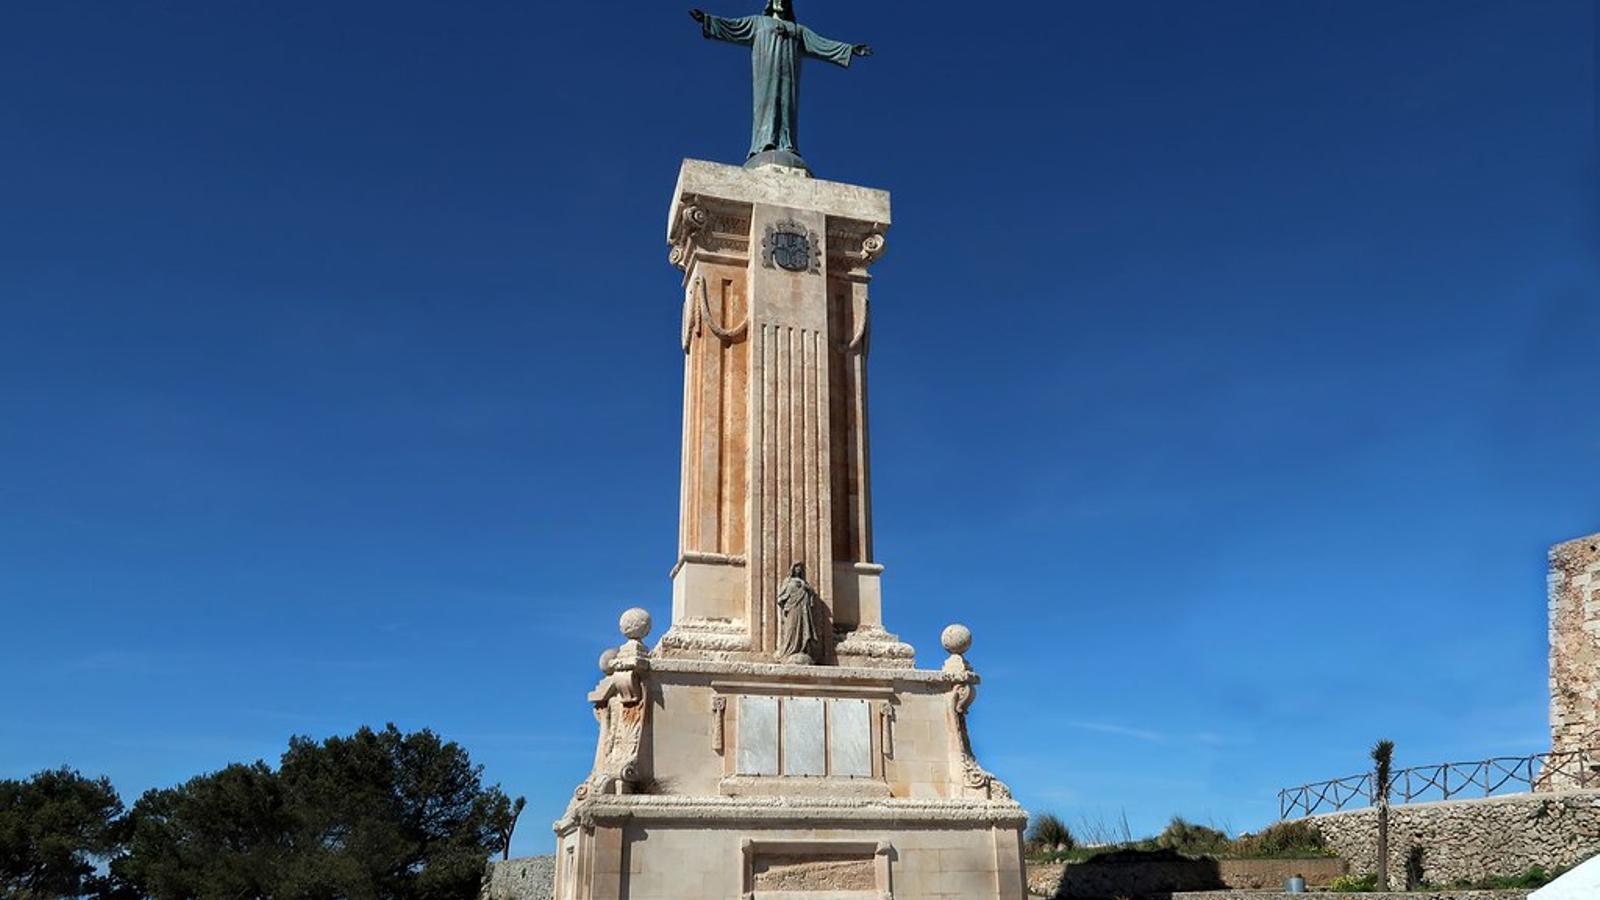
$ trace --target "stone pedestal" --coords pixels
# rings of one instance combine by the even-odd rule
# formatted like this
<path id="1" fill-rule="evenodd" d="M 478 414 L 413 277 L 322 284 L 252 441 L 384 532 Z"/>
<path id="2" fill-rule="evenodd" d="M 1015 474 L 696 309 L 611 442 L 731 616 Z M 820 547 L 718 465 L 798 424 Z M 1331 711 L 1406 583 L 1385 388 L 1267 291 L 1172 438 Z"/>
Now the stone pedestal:
<path id="1" fill-rule="evenodd" d="M 601 657 L 602 680 L 590 697 L 601 732 L 594 768 L 557 824 L 556 900 L 830 899 L 835 900 L 1021 900 L 1025 895 L 1021 833 L 1027 818 L 1005 786 L 977 764 L 966 724 L 979 679 L 966 659 L 972 635 L 959 625 L 945 630 L 943 643 L 950 656 L 938 671 L 915 670 L 913 650 L 884 629 L 881 576 L 872 548 L 866 372 L 869 343 L 869 269 L 885 250 L 890 198 L 882 191 L 811 179 L 800 170 L 687 161 L 681 171 L 668 216 L 672 260 L 683 272 L 684 427 L 679 559 L 672 570 L 671 624 L 655 649 L 645 649 L 650 617 L 634 609 L 620 623 L 627 643 Z M 780 648 L 779 588 L 796 563 L 807 571 L 819 639 L 808 666 Z"/>
<path id="2" fill-rule="evenodd" d="M 723 659 L 768 660 L 776 643 L 775 591 L 793 563 L 804 563 L 826 608 L 825 661 L 907 666 L 912 652 L 884 630 L 879 582 L 883 569 L 873 561 L 866 389 L 870 267 L 885 250 L 891 203 L 885 192 L 813 179 L 781 166 L 750 169 L 688 160 L 681 171 L 668 215 L 672 261 L 684 272 L 683 347 L 686 357 L 679 560 L 673 572 L 673 617 L 661 647 L 664 653 L 714 654 Z"/>

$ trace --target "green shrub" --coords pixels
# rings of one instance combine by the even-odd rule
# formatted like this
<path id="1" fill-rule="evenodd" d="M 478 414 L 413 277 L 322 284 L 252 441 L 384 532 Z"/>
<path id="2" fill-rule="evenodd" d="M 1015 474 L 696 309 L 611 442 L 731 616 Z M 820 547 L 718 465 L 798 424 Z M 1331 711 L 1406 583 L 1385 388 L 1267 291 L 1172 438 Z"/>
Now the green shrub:
<path id="1" fill-rule="evenodd" d="M 1377 888 L 1377 877 L 1375 873 L 1359 877 L 1349 875 L 1341 876 L 1335 879 L 1330 883 L 1329 892 L 1349 893 L 1354 892 L 1375 892 Z"/>
<path id="2" fill-rule="evenodd" d="M 1062 853 L 1073 850 L 1076 846 L 1076 841 L 1067 825 L 1058 817 L 1049 813 L 1044 813 L 1035 817 L 1030 821 L 1026 836 L 1027 843 L 1036 853 Z"/>
<path id="3" fill-rule="evenodd" d="M 1326 846 L 1323 836 L 1315 826 L 1305 822 L 1279 822 L 1257 833 L 1241 835 L 1231 843 L 1230 854 L 1240 858 L 1277 858 L 1333 855 Z"/>
<path id="4" fill-rule="evenodd" d="M 1166 828 L 1157 838 L 1158 846 L 1165 849 L 1171 849 L 1187 855 L 1196 856 L 1210 854 L 1223 854 L 1229 850 L 1230 842 L 1226 834 L 1221 830 L 1190 822 L 1180 817 L 1174 817 Z"/>
<path id="5" fill-rule="evenodd" d="M 1460 881 L 1453 886 L 1458 889 L 1485 890 L 1536 889 L 1544 886 L 1555 879 L 1561 873 L 1548 871 L 1545 867 L 1537 865 L 1518 875 L 1489 877 L 1475 881 Z"/>

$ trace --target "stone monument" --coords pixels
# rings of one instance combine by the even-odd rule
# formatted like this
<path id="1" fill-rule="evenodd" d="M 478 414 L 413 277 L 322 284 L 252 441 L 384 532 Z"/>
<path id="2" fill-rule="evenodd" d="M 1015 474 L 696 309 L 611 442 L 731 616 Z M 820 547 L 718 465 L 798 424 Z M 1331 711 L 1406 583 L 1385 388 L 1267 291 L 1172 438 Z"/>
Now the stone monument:
<path id="1" fill-rule="evenodd" d="M 780 123 L 742 167 L 692 160 L 684 162 L 671 198 L 667 231 L 671 262 L 682 271 L 684 406 L 678 561 L 671 571 L 671 622 L 653 649 L 644 644 L 653 624 L 642 609 L 622 614 L 623 644 L 600 657 L 602 679 L 589 697 L 600 731 L 593 768 L 556 825 L 556 900 L 886 900 L 1023 900 L 1022 809 L 975 758 L 967 723 L 979 679 L 966 659 L 973 635 L 954 625 L 942 634 L 948 659 L 939 670 L 917 670 L 912 649 L 884 628 L 880 566 L 873 552 L 867 389 L 871 268 L 885 251 L 891 200 L 884 191 L 812 178 Z M 772 0 L 766 13 L 779 24 L 699 16 L 708 36 L 796 41 L 801 51 L 865 56 L 851 45 L 812 44 L 784 0 Z M 761 62 L 757 57 L 756 136 L 763 138 Z"/>

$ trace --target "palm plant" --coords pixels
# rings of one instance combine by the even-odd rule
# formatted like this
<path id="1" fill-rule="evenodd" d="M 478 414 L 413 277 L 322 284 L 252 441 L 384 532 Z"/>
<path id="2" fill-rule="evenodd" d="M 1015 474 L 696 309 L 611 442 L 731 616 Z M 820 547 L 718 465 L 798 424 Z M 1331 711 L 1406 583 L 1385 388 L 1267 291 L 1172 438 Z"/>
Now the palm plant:
<path id="1" fill-rule="evenodd" d="M 1385 739 L 1377 742 L 1370 753 L 1375 766 L 1373 789 L 1374 799 L 1376 803 L 1378 819 L 1377 855 L 1377 886 L 1379 891 L 1389 891 L 1388 864 L 1389 813 L 1389 799 L 1394 741 Z"/>

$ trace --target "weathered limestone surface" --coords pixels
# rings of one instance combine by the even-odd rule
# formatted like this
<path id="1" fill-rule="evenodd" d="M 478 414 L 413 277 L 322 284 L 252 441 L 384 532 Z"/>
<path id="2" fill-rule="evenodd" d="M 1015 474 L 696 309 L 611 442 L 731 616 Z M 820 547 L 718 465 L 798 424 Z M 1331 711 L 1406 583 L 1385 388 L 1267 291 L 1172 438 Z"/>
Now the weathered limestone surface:
<path id="1" fill-rule="evenodd" d="M 1588 751 L 1600 759 L 1600 534 L 1554 546 L 1550 551 L 1548 578 L 1552 752 Z M 1574 786 L 1553 782 L 1552 788 Z"/>
<path id="2" fill-rule="evenodd" d="M 1390 807 L 1390 878 L 1403 880 L 1414 851 L 1420 851 L 1421 880 L 1435 884 L 1476 881 L 1488 877 L 1518 875 L 1537 865 L 1551 870 L 1572 866 L 1600 853 L 1600 790 L 1527 794 Z M 1376 870 L 1377 810 L 1370 808 L 1308 818 L 1320 830 L 1331 848 L 1350 862 L 1352 873 L 1365 874 Z"/>

